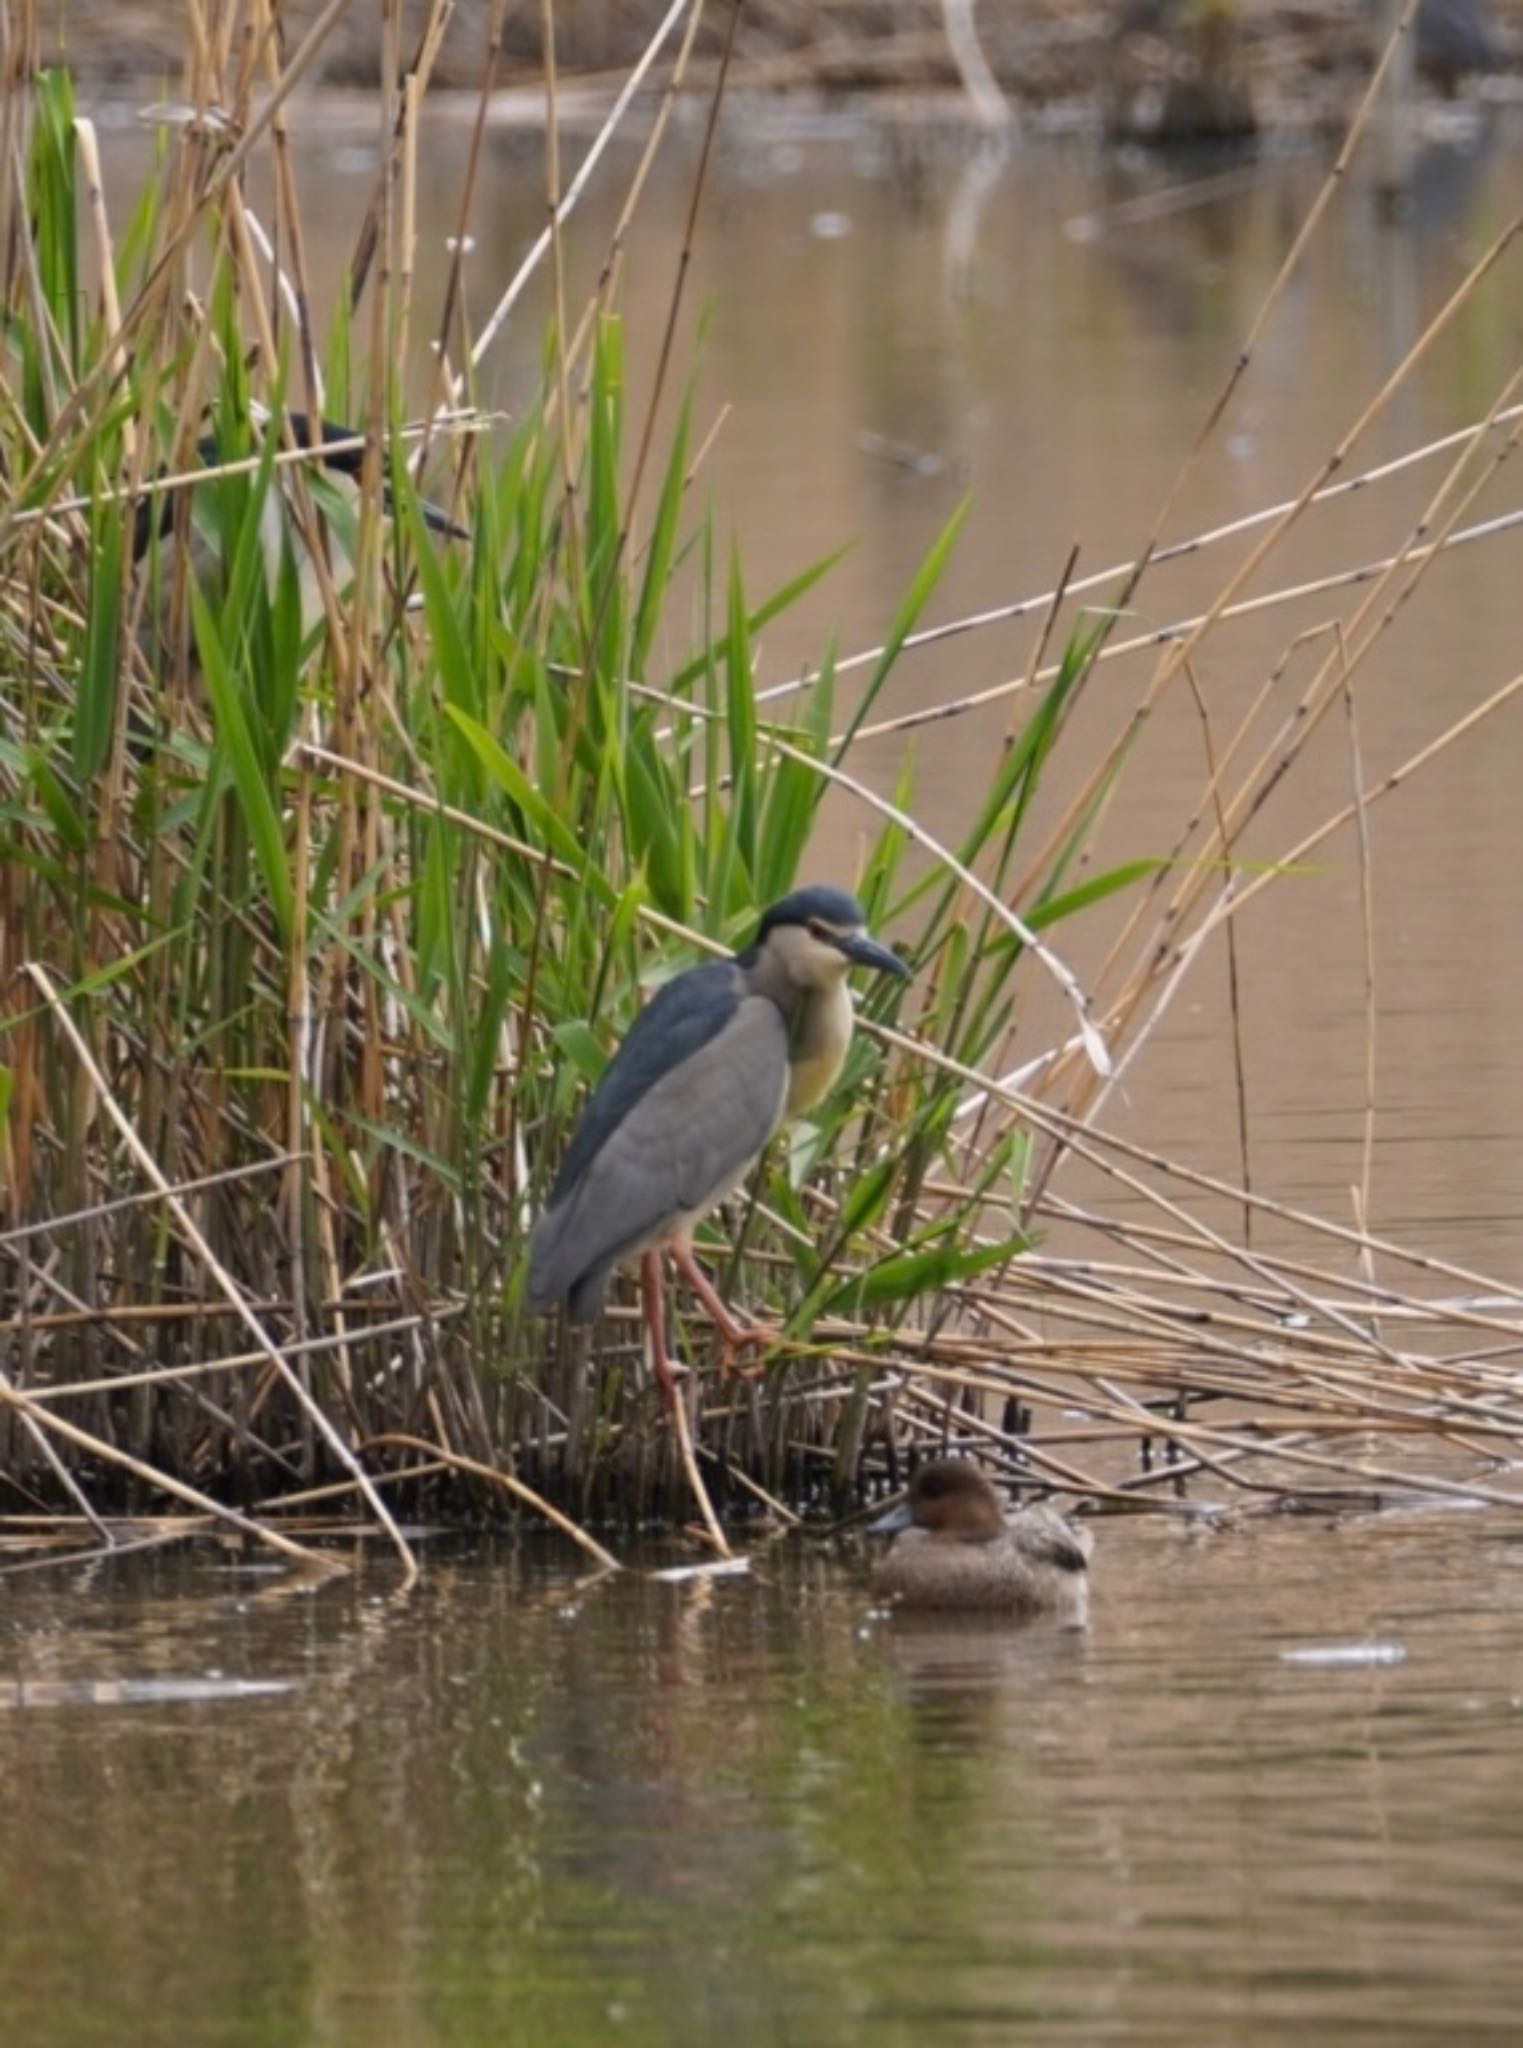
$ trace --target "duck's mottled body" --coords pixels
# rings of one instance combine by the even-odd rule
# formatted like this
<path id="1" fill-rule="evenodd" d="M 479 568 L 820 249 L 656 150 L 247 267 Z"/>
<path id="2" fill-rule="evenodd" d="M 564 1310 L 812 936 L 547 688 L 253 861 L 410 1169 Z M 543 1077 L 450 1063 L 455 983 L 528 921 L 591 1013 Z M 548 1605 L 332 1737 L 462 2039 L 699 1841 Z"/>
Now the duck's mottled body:
<path id="1" fill-rule="evenodd" d="M 996 1491 L 973 1464 L 961 1460 L 939 1459 L 919 1468 L 905 1503 L 874 1525 L 881 1531 L 899 1531 L 873 1576 L 874 1596 L 903 1607 L 1030 1616 L 1051 1613 L 1078 1627 L 1087 1621 L 1089 1533 L 1050 1508 L 1034 1506 L 1007 1515 Z"/>

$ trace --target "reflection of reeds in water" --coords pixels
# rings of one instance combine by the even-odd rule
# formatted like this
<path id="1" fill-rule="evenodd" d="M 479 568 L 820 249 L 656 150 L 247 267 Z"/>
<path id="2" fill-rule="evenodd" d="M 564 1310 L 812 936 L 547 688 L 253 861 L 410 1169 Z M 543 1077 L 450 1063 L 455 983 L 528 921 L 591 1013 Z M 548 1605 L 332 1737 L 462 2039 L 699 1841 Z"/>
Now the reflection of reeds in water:
<path id="1" fill-rule="evenodd" d="M 882 649 L 822 667 L 783 700 L 756 687 L 756 637 L 828 564 L 757 600 L 696 503 L 706 439 L 679 374 L 683 252 L 651 397 L 631 421 L 616 303 L 626 232 L 693 45 L 694 11 L 673 4 L 642 73 L 664 91 L 593 303 L 565 305 L 561 241 L 576 194 L 546 150 L 557 311 L 541 402 L 495 460 L 467 433 L 470 373 L 500 322 L 470 333 L 461 232 L 425 429 L 367 440 L 353 499 L 334 497 L 311 451 L 249 425 L 256 395 L 276 414 L 394 420 L 410 325 L 419 105 L 434 44 L 389 45 L 381 118 L 391 141 L 336 332 L 315 336 L 283 107 L 337 13 L 326 8 L 284 68 L 261 7 L 196 22 L 186 106 L 137 205 L 91 188 L 92 143 L 62 79 L 29 74 L 26 11 L 6 53 L 21 88 L 5 98 L 9 395 L 4 411 L 4 552 L 5 1336 L 0 1457 L 13 1508 L 97 1518 L 159 1497 L 304 1556 L 281 1517 L 362 1501 L 407 1558 L 392 1499 L 567 1509 L 577 1519 L 690 1509 L 682 1461 L 644 1377 L 632 1295 L 582 1351 L 522 1311 L 523 1246 L 581 1097 L 648 984 L 706 946 L 734 946 L 801 873 L 826 791 L 858 806 L 866 829 L 856 885 L 874 921 L 913 942 L 913 988 L 871 990 L 845 1083 L 706 1236 L 736 1295 L 779 1320 L 766 1380 L 746 1387 L 695 1374 L 685 1420 L 709 1492 L 790 1509 L 879 1482 L 915 1444 L 964 1443 L 1028 1482 L 1111 1502 L 1176 1505 L 1192 1485 L 1245 1500 L 1507 1493 L 1492 1471 L 1522 1429 L 1515 1308 L 1486 1277 L 1269 1200 L 1254 1188 L 1240 1055 L 1236 1184 L 1136 1150 L 1104 1113 L 1186 981 L 1225 960 L 1243 906 L 1330 841 L 1353 844 L 1370 900 L 1369 810 L 1523 689 L 1507 680 L 1367 786 L 1351 714 L 1374 651 L 1447 546 L 1503 530 L 1471 513 L 1520 431 L 1515 378 L 1471 429 L 1401 460 L 1441 462 L 1441 480 L 1400 552 L 1318 581 L 1329 622 L 1292 639 L 1228 732 L 1198 682 L 1200 649 L 1234 613 L 1280 602 L 1259 576 L 1286 535 L 1341 489 L 1361 440 L 1517 234 L 1510 222 L 1300 494 L 1232 531 L 1165 549 L 1166 505 L 1142 561 L 1105 575 L 1100 613 L 1077 611 L 1078 578 L 1030 605 L 1035 637 L 1004 741 L 949 847 L 918 824 L 909 761 L 886 799 L 854 767 L 865 741 L 986 699 L 874 717 L 886 678 L 917 643 L 1019 616 L 1011 605 L 957 628 L 920 625 L 958 522 L 933 544 Z M 1151 711 L 1182 690 L 1197 707 L 1205 777 L 1171 844 L 1102 871 L 1091 856 L 1110 796 Z M 1241 840 L 1329 714 L 1348 712 L 1354 794 L 1278 859 L 1246 865 Z M 1066 810 L 1041 800 L 1045 771 L 1099 668 L 1151 644 L 1160 652 Z M 1202 614 L 1139 641 L 1119 629 L 1144 573 L 1253 533 Z M 1369 119 L 1363 111 L 1190 461 L 1200 462 Z M 1062 925 L 1108 900 L 1116 937 L 1087 988 L 1066 963 Z M 414 459 L 472 536 L 456 543 L 426 530 Z M 274 220 L 255 222 L 241 180 L 257 150 L 274 166 Z M 184 568 L 193 520 L 214 564 L 200 581 Z M 209 470 L 189 459 L 210 418 L 222 460 Z M 169 521 L 135 518 L 146 491 L 173 499 Z M 1043 1006 L 1061 1020 L 1047 1050 L 1029 1045 Z M 708 1353 L 696 1315 L 679 1326 L 695 1363 Z M 276 494 L 290 545 L 267 548 Z"/>

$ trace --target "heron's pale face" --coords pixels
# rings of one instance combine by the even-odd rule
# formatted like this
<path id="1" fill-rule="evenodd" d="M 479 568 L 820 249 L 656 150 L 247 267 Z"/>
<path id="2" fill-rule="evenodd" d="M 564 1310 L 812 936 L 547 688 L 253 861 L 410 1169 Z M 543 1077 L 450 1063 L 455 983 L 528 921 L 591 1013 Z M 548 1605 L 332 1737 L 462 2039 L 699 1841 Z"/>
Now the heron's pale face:
<path id="1" fill-rule="evenodd" d="M 780 926 L 768 935 L 767 949 L 782 961 L 794 986 L 814 992 L 826 992 L 839 986 L 854 964 L 843 946 L 864 936 L 862 927 L 836 927 L 819 918 L 807 924 Z"/>

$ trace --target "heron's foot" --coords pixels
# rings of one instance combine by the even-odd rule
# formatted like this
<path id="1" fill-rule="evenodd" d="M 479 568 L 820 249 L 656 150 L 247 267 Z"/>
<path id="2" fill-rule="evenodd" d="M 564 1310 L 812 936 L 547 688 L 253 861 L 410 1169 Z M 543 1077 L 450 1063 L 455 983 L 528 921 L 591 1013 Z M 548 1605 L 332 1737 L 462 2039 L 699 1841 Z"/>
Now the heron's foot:
<path id="1" fill-rule="evenodd" d="M 773 1340 L 773 1333 L 765 1326 L 738 1319 L 733 1315 L 696 1260 L 691 1244 L 685 1239 L 676 1239 L 671 1246 L 672 1255 L 680 1272 L 705 1310 L 718 1335 L 721 1366 L 726 1373 L 746 1377 L 757 1377 L 762 1369 L 760 1365 L 744 1368 L 737 1365 L 736 1359 L 747 1351 L 766 1350 Z"/>
<path id="2" fill-rule="evenodd" d="M 759 1352 L 764 1354 L 772 1347 L 776 1333 L 769 1325 L 738 1321 L 730 1318 L 730 1328 L 719 1330 L 719 1356 L 722 1373 L 726 1376 L 751 1381 L 759 1380 L 765 1373 L 765 1357 L 744 1364 L 740 1362 L 747 1354 Z"/>

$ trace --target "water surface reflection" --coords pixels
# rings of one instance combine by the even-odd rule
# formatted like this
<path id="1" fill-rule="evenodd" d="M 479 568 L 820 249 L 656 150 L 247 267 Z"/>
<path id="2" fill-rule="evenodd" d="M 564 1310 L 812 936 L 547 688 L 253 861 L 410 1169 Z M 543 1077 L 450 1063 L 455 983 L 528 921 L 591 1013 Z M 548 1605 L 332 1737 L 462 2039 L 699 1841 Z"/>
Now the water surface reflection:
<path id="1" fill-rule="evenodd" d="M 379 1567 L 350 1586 L 230 1585 L 204 1555 L 141 1561 L 84 1586 L 14 1580 L 0 1627 L 3 1669 L 30 1678 L 230 1677 L 295 1680 L 291 1695 L 157 1706 L 73 1704 L 0 1712 L 0 1972 L 12 2038 L 36 2048 L 82 2044 L 580 2042 L 1008 2040 L 1207 2043 L 1278 2038 L 1423 2044 L 1513 2038 L 1523 1981 L 1523 1783 L 1515 1767 L 1523 1709 L 1523 1546 L 1484 1517 L 1435 1515 L 1414 1522 L 1288 1523 L 1190 1536 L 1152 1523 L 1105 1525 L 1091 1631 L 888 1622 L 870 1612 L 860 1554 L 800 1537 L 768 1548 L 753 1579 L 675 1588 L 632 1574 L 580 1585 L 548 1544 L 438 1552 L 417 1596 L 394 1603 Z M 1323 1668 L 1284 1661 L 1292 1646 L 1376 1638 L 1404 1646 L 1403 1663 Z"/>

